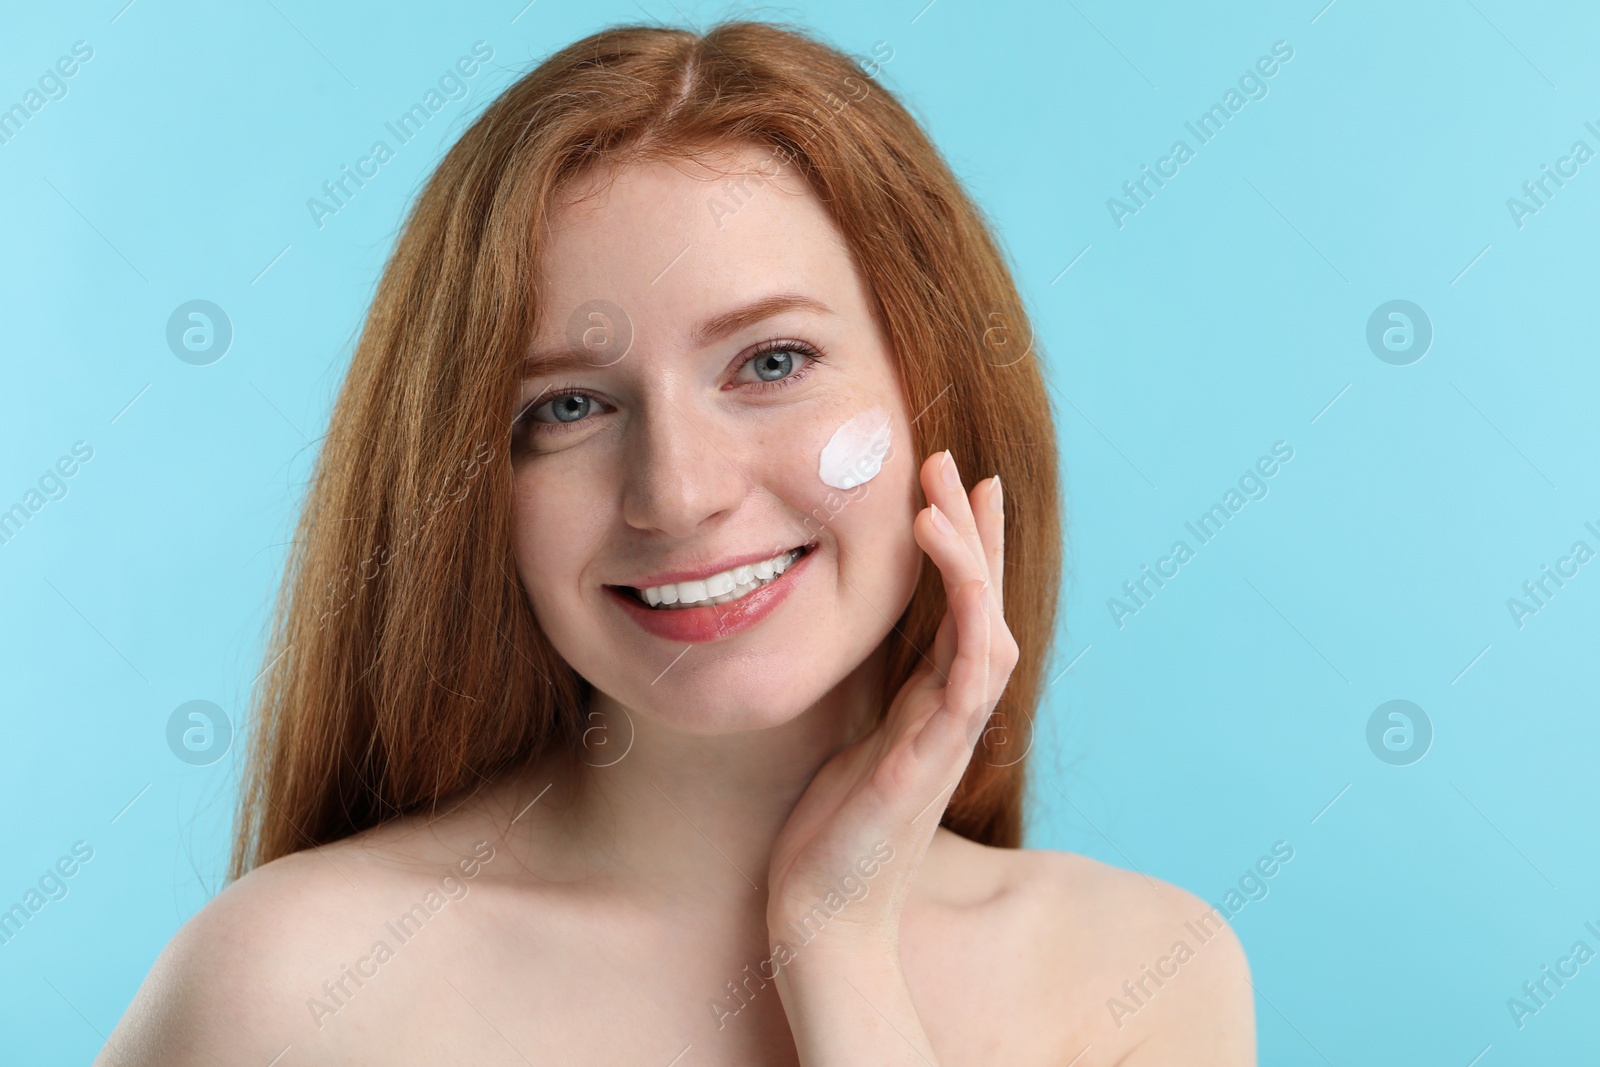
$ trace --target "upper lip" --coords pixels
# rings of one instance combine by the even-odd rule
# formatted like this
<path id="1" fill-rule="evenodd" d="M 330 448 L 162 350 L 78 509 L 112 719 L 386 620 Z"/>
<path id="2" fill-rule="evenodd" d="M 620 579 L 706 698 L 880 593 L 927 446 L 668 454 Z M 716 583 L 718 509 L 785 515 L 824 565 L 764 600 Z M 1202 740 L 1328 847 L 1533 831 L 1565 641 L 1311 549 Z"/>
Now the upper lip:
<path id="1" fill-rule="evenodd" d="M 796 549 L 809 549 L 817 543 L 813 541 L 784 549 L 764 550 L 727 558 L 717 562 L 683 569 L 659 571 L 629 583 L 628 587 L 638 589 L 703 580 L 717 574 L 770 559 Z"/>

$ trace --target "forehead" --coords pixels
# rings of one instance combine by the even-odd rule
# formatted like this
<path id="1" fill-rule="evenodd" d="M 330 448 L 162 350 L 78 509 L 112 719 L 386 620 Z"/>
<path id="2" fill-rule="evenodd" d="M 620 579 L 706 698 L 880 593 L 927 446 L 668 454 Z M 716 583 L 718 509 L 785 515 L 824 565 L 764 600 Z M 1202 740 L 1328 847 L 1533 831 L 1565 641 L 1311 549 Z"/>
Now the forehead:
<path id="1" fill-rule="evenodd" d="M 735 303 L 780 289 L 809 294 L 845 313 L 859 313 L 866 301 L 848 248 L 821 202 L 792 167 L 762 147 L 740 146 L 697 157 L 608 167 L 576 179 L 549 215 L 539 249 L 539 298 L 543 308 L 541 334 L 557 332 L 569 310 L 594 299 L 614 302 L 634 318 L 661 323 L 695 321 Z"/>

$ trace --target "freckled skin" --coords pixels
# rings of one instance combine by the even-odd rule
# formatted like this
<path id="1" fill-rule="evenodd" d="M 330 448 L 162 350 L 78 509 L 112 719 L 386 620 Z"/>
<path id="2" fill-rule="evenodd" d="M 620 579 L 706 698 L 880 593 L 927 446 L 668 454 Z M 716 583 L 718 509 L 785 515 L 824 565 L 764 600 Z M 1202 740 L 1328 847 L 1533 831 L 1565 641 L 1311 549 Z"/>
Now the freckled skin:
<path id="1" fill-rule="evenodd" d="M 634 336 L 627 355 L 612 365 L 526 381 L 516 410 L 544 393 L 577 387 L 603 397 L 577 424 L 543 436 L 515 465 L 515 559 L 534 612 L 558 651 L 598 689 L 597 706 L 618 705 L 677 729 L 718 733 L 782 723 L 818 705 L 875 651 L 911 599 L 921 554 L 913 536 L 918 459 L 902 446 L 889 453 L 871 488 L 848 494 L 820 482 L 817 457 L 841 421 L 874 406 L 888 412 L 897 431 L 911 419 L 892 355 L 848 250 L 819 201 L 792 175 L 766 184 L 731 216 L 708 210 L 732 166 L 754 167 L 765 154 L 750 148 L 738 160 L 644 165 L 588 179 L 555 218 L 542 254 L 540 350 L 561 344 L 570 312 L 588 300 L 606 299 L 625 310 Z M 774 614 L 744 633 L 696 647 L 675 664 L 682 647 L 643 632 L 608 600 L 602 584 L 629 584 L 658 570 L 768 550 L 775 553 L 815 538 L 820 542 L 799 585 Z M 798 292 L 821 301 L 835 314 L 788 310 L 701 350 L 690 337 L 700 321 L 775 292 Z M 824 363 L 793 356 L 793 386 L 762 393 L 755 367 L 738 364 L 757 344 L 774 339 L 801 340 L 822 351 Z"/>

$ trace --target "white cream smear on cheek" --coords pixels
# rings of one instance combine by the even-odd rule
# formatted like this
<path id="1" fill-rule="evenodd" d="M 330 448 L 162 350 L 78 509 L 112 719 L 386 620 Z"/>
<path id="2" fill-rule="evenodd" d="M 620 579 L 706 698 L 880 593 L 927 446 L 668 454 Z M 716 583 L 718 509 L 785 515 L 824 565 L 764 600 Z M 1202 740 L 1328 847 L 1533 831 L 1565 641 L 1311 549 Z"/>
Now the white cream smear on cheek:
<path id="1" fill-rule="evenodd" d="M 819 461 L 819 477 L 827 485 L 841 489 L 851 489 L 878 475 L 890 445 L 890 418 L 887 410 L 874 406 L 857 414 L 838 427 L 822 450 Z"/>

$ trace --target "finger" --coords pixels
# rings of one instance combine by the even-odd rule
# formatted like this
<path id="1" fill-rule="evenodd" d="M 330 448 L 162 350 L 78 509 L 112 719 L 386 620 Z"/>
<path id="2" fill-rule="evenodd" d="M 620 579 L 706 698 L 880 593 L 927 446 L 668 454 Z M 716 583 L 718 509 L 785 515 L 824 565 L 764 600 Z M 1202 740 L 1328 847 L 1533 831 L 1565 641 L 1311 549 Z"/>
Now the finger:
<path id="1" fill-rule="evenodd" d="M 942 691 L 947 682 L 956 647 L 956 632 L 954 615 L 947 609 L 940 623 L 931 649 L 925 653 L 901 692 L 909 699 L 897 699 L 889 712 L 895 716 L 887 722 L 891 736 L 898 738 L 914 734 L 924 725 L 928 717 L 938 710 Z M 911 686 L 916 687 L 917 697 L 911 698 Z"/>
<path id="2" fill-rule="evenodd" d="M 987 560 L 993 613 L 1003 615 L 1004 595 L 1004 554 L 1005 536 L 1003 504 L 1003 492 L 999 476 L 995 475 L 979 485 L 974 491 L 973 509 Z"/>
<path id="3" fill-rule="evenodd" d="M 962 762 L 969 758 L 974 744 L 991 707 L 989 696 L 992 600 L 988 610 L 983 606 L 984 582 L 975 579 L 962 583 L 953 607 L 957 632 L 957 648 L 940 708 L 913 740 L 913 754 L 920 760 L 941 762 L 941 757 Z"/>
<path id="4" fill-rule="evenodd" d="M 929 654 L 933 665 L 938 674 L 941 685 L 947 678 L 956 650 L 956 631 L 955 622 L 952 612 L 947 608 L 937 630 L 932 648 Z"/>
<path id="5" fill-rule="evenodd" d="M 918 651 L 930 675 L 926 683 L 933 692 L 940 692 L 947 685 L 958 642 L 957 628 L 954 616 L 958 590 L 961 584 L 974 578 L 982 579 L 977 562 L 954 527 L 934 503 L 917 514 L 913 524 L 914 539 L 938 568 L 945 591 L 947 606 L 930 648 Z M 915 706 L 928 708 L 893 724 L 892 731 L 896 736 L 917 732 L 939 707 L 937 700 L 929 703 L 914 702 Z M 923 466 L 926 472 L 935 456 Z"/>
<path id="6" fill-rule="evenodd" d="M 988 566 L 987 559 L 968 496 L 962 485 L 960 474 L 953 458 L 947 450 L 932 456 L 923 469 L 924 491 L 930 503 L 936 503 L 949 518 L 980 569 L 979 574 L 988 580 Z"/>
<path id="7" fill-rule="evenodd" d="M 957 591 L 963 583 L 975 579 L 982 581 L 987 580 L 987 570 L 979 558 L 974 557 L 960 533 L 938 504 L 931 505 L 919 513 L 913 525 L 914 537 L 938 568 L 944 585 L 947 603 L 953 611 Z M 941 674 L 947 673 L 941 663 Z"/>

